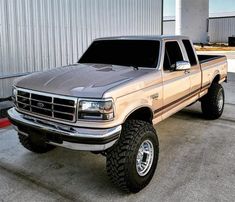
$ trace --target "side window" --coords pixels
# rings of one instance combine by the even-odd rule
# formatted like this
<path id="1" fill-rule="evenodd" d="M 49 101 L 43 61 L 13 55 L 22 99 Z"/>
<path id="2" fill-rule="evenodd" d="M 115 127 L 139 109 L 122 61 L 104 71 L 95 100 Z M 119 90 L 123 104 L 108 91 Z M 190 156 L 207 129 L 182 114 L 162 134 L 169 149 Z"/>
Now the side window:
<path id="1" fill-rule="evenodd" d="M 189 60 L 191 65 L 192 66 L 197 64 L 197 62 L 194 51 L 191 44 L 189 40 L 183 40 L 183 43 L 185 48 L 188 55 Z"/>
<path id="2" fill-rule="evenodd" d="M 179 61 L 183 61 L 183 56 L 179 45 L 178 42 L 174 41 L 170 42 L 166 42 L 165 46 L 165 50 L 164 63 L 163 67 L 165 71 L 172 71 L 174 70 L 176 66 L 176 62 Z"/>

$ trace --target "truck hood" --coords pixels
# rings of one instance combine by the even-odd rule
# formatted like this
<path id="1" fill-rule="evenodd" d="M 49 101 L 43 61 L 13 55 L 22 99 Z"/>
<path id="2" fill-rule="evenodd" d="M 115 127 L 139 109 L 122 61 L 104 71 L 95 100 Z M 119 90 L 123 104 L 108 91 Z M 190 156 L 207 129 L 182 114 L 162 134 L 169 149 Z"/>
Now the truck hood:
<path id="1" fill-rule="evenodd" d="M 135 70 L 131 67 L 110 65 L 96 64 L 77 64 L 58 68 L 43 72 L 34 73 L 21 78 L 15 81 L 14 86 L 34 90 L 42 92 L 46 92 L 55 94 L 72 96 L 89 98 L 102 98 L 103 94 L 108 90 L 122 84 L 130 81 L 134 79 L 142 76 L 154 70 L 150 68 L 140 68 L 139 70 Z"/>

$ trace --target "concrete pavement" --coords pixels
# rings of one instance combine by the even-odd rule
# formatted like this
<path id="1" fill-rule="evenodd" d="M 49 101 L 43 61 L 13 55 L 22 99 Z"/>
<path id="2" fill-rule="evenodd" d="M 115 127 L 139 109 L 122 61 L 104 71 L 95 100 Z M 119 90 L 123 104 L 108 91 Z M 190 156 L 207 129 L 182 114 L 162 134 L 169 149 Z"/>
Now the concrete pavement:
<path id="1" fill-rule="evenodd" d="M 226 102 L 224 114 L 221 119 L 213 121 L 204 120 L 201 114 L 199 103 L 185 109 L 156 126 L 160 143 L 160 158 L 156 172 L 149 186 L 139 193 L 128 195 L 118 190 L 109 180 L 106 174 L 104 157 L 87 152 L 78 152 L 60 148 L 54 150 L 45 154 L 35 154 L 28 151 L 21 146 L 14 130 L 10 128 L 0 130 L 0 201 L 71 201 L 75 200 L 80 201 L 149 201 L 147 202 L 163 201 L 234 201 L 235 195 L 235 74 L 229 74 L 229 84 L 224 84 L 226 95 Z"/>

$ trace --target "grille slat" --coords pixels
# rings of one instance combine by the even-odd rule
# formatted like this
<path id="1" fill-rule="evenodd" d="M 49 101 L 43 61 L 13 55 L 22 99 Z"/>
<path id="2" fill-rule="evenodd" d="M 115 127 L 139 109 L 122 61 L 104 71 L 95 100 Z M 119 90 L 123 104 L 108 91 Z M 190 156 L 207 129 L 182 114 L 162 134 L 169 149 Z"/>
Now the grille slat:
<path id="1" fill-rule="evenodd" d="M 25 90 L 25 91 L 20 89 L 19 91 L 17 88 L 16 106 L 21 110 L 29 112 L 33 114 L 45 117 L 58 119 L 60 120 L 74 122 L 76 121 L 76 113 L 77 99 L 75 98 L 69 98 L 65 97 L 65 98 L 45 93 L 38 93 L 33 91 Z"/>
<path id="2" fill-rule="evenodd" d="M 29 107 L 39 109 L 46 111 L 51 111 L 52 113 L 52 110 L 50 109 L 40 107 L 32 105 Z"/>
<path id="3" fill-rule="evenodd" d="M 49 102 L 41 100 L 39 101 L 47 104 L 52 104 L 52 102 Z M 31 97 L 31 101 L 38 101 L 40 100 L 32 99 Z"/>
<path id="4" fill-rule="evenodd" d="M 34 94 L 32 92 L 31 97 L 31 99 L 36 99 L 34 100 L 42 101 L 51 102 L 52 104 L 52 97 L 45 96 Z"/>
<path id="5" fill-rule="evenodd" d="M 58 104 L 62 104 L 66 106 L 74 106 L 75 104 L 76 103 L 72 100 L 58 98 L 54 98 L 54 103 Z"/>
<path id="6" fill-rule="evenodd" d="M 53 102 L 53 105 L 55 106 L 58 105 L 58 106 L 62 106 L 63 107 L 63 106 L 68 108 L 71 108 L 74 109 L 75 108 L 75 106 L 69 106 L 69 105 L 58 104 Z M 40 100 L 40 102 L 46 103 L 46 104 L 52 104 L 52 102 L 47 102 L 47 101 Z M 35 99 L 30 99 L 31 101 L 39 101 Z M 26 97 L 18 96 L 19 97 L 25 98 Z M 29 98 L 28 98 L 29 99 Z"/>
<path id="7" fill-rule="evenodd" d="M 75 113 L 70 113 L 64 112 L 53 110 L 54 113 L 66 114 L 67 115 L 73 115 Z"/>
<path id="8" fill-rule="evenodd" d="M 18 90 L 17 95 L 25 97 L 29 97 L 28 98 L 30 97 L 30 93 L 22 91 L 19 91 Z"/>
<path id="9" fill-rule="evenodd" d="M 30 105 L 30 101 L 28 99 L 26 103 L 26 100 L 25 103 L 22 99 L 21 101 L 19 100 L 18 99 L 18 103 L 26 105 Z"/>
<path id="10" fill-rule="evenodd" d="M 30 98 L 25 96 L 17 95 L 18 98 L 21 98 L 24 99 L 22 98 L 26 99 L 30 99 Z"/>

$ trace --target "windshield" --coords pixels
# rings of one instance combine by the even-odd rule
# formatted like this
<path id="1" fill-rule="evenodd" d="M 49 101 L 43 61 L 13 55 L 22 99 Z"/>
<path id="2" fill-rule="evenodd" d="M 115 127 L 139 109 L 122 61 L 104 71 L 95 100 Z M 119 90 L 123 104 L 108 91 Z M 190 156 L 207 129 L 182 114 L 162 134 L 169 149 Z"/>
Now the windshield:
<path id="1" fill-rule="evenodd" d="M 157 64 L 159 55 L 159 50 L 160 42 L 158 41 L 152 40 L 104 40 L 100 41 L 94 41 L 84 54 L 79 61 L 79 63 L 88 63 L 107 64 L 127 66 L 140 67 L 144 67 L 155 68 Z"/>

